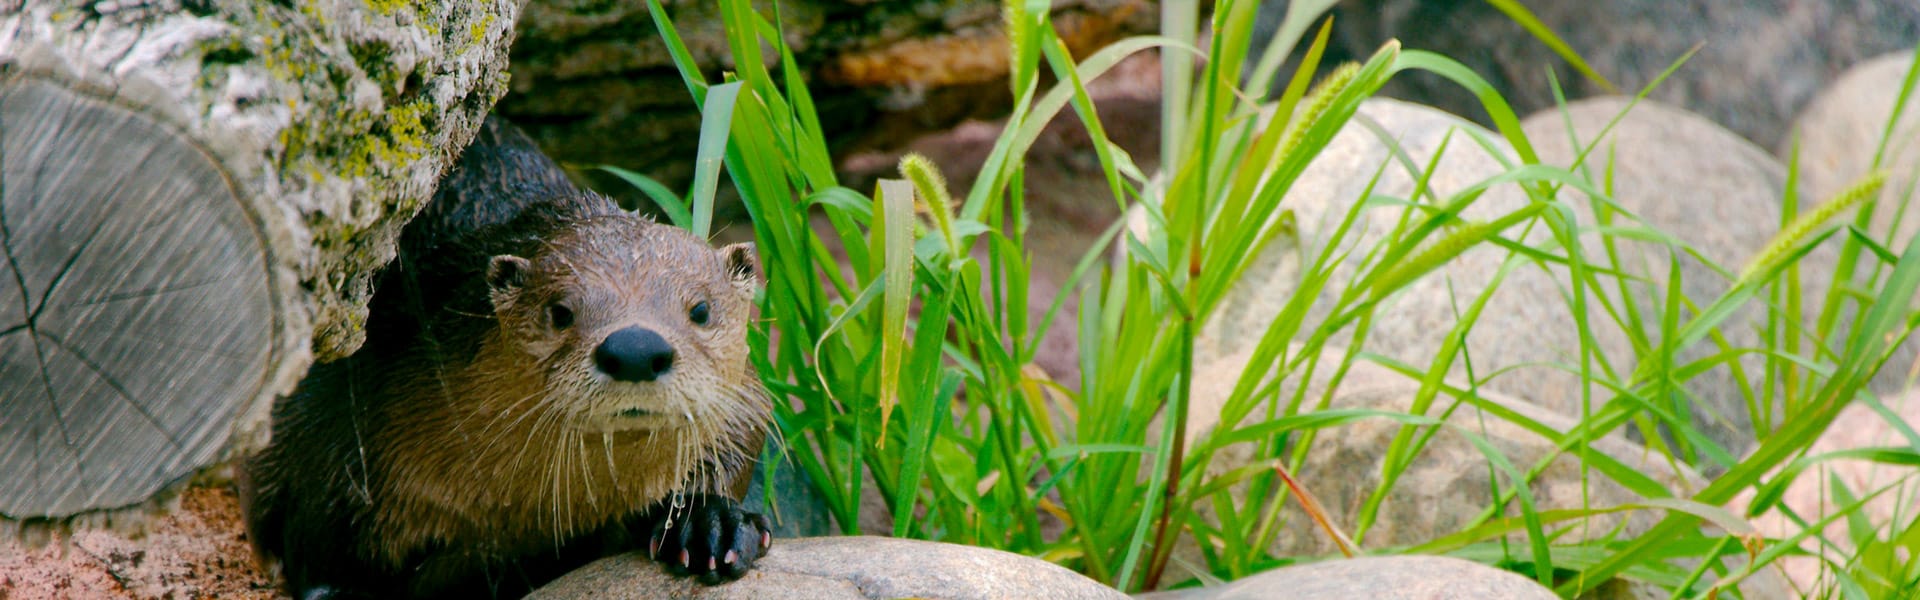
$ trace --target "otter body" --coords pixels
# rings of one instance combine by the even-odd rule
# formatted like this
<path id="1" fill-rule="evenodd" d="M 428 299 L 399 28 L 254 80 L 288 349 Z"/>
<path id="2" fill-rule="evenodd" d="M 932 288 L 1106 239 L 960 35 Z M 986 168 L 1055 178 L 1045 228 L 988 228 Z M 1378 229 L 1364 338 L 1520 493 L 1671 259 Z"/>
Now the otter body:
<path id="1" fill-rule="evenodd" d="M 750 244 L 714 249 L 686 232 L 625 213 L 604 197 L 575 189 L 553 163 L 509 124 L 490 119 L 423 212 L 403 232 L 399 257 L 383 274 L 371 305 L 367 343 L 351 357 L 314 367 L 297 391 L 273 407 L 273 442 L 246 465 L 243 492 L 249 530 L 260 554 L 279 565 L 295 597 L 515 597 L 575 567 L 609 554 L 645 549 L 674 571 L 716 581 L 742 575 L 770 544 L 767 523 L 737 504 L 761 445 L 772 405 L 747 359 L 746 333 L 758 271 Z"/>

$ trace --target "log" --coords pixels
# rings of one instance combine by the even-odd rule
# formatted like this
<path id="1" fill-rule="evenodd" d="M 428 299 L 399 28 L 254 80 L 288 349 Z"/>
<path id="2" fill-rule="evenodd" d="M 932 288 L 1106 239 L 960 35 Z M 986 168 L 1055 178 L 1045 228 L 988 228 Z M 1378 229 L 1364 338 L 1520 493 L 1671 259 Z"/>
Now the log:
<path id="1" fill-rule="evenodd" d="M 505 89 L 506 50 L 521 6 L 518 0 L 324 0 L 310 1 L 190 0 L 106 3 L 74 0 L 0 0 L 0 482 L 0 537 L 91 523 L 132 524 L 195 477 L 218 476 L 216 466 L 263 444 L 271 399 L 290 390 L 312 362 L 346 355 L 361 343 L 372 273 L 392 256 L 400 227 L 423 205 L 439 176 Z"/>
<path id="2" fill-rule="evenodd" d="M 652 20 L 645 0 L 530 0 L 513 52 L 512 92 L 498 108 L 588 187 L 613 194 L 626 205 L 645 204 L 631 186 L 588 167 L 605 163 L 645 172 L 678 189 L 691 179 L 701 118 Z M 947 2 L 847 2 L 840 0 L 778 0 L 783 32 L 811 89 L 823 127 L 836 154 L 899 147 L 923 134 L 945 130 L 969 118 L 988 118 L 1003 115 L 1014 101 L 1006 81 L 1007 47 L 1000 1 L 962 0 Z M 1084 56 L 1124 36 L 1157 31 L 1157 3 L 1150 0 L 1066 0 L 1051 3 L 1053 24 L 1076 56 Z M 709 82 L 733 67 L 719 10 L 714 0 L 666 0 L 662 3 Z M 755 2 L 755 6 L 771 17 L 773 2 Z M 763 62 L 778 66 L 771 54 Z"/>

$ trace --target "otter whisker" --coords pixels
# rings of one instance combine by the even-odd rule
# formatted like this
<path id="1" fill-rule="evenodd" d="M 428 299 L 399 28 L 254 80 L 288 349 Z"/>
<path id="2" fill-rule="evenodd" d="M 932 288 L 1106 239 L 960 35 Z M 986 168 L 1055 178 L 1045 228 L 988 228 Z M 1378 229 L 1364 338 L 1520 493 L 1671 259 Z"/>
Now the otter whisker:
<path id="1" fill-rule="evenodd" d="M 617 467 L 613 455 L 613 444 L 612 433 L 602 433 L 602 447 L 606 458 L 609 475 L 614 489 L 614 493 L 616 497 L 623 495 L 624 489 L 623 482 L 618 473 Z"/>
<path id="2" fill-rule="evenodd" d="M 559 429 L 559 411 L 544 411 L 538 410 L 546 403 L 542 402 L 528 411 L 541 413 L 525 433 L 523 445 L 510 462 L 509 471 L 519 473 L 522 463 L 528 455 L 528 451 L 534 446 L 534 442 L 540 438 L 543 428 L 551 422 L 557 432 Z M 503 432 L 503 436 L 508 432 Z"/>
<path id="3" fill-rule="evenodd" d="M 504 419 L 497 419 L 484 430 L 482 435 L 489 438 L 488 443 L 479 456 L 492 457 L 493 449 L 501 440 L 509 438 L 517 431 L 521 431 L 524 440 L 523 445 L 510 462 L 508 471 L 517 471 L 521 460 L 525 456 L 547 420 L 558 420 L 555 411 L 541 411 L 543 402 L 536 402 L 534 406 L 527 408 L 520 417 L 508 422 Z M 538 416 L 523 431 L 519 426 L 530 416 Z M 497 433 L 493 433 L 493 427 L 505 422 L 506 426 Z M 529 396 L 529 401 L 537 396 Z"/>
<path id="4" fill-rule="evenodd" d="M 584 434 L 574 434 L 578 451 L 578 461 L 584 481 L 584 486 L 589 506 L 597 508 L 598 504 L 592 483 L 593 479 L 586 453 L 585 438 Z"/>
<path id="5" fill-rule="evenodd" d="M 536 391 L 528 394 L 510 404 L 508 408 L 497 414 L 491 415 L 492 419 L 480 432 L 481 436 L 490 438 L 487 447 L 483 449 L 482 455 L 486 454 L 491 448 L 505 433 L 516 427 L 528 417 L 537 411 L 532 410 L 522 411 L 519 417 L 509 421 L 502 416 L 515 412 L 527 402 L 537 400 L 541 394 Z M 506 424 L 506 429 L 499 433 L 503 435 L 495 435 L 494 427 Z M 469 411 L 469 418 L 478 414 L 484 414 L 484 410 Z"/>
<path id="6" fill-rule="evenodd" d="M 541 478 L 550 482 L 551 490 L 549 499 L 553 519 L 551 530 L 556 548 L 564 544 L 566 521 L 563 515 L 563 505 L 567 496 L 562 492 L 564 470 L 560 463 L 566 455 L 561 452 L 548 452 L 549 460 L 543 465 Z M 556 432 L 564 437 L 565 431 L 556 427 Z"/>
<path id="7" fill-rule="evenodd" d="M 452 307 L 447 307 L 443 308 L 444 312 L 458 316 L 482 319 L 493 319 L 495 315 L 458 310 Z"/>
<path id="8" fill-rule="evenodd" d="M 566 508 L 564 524 L 562 528 L 566 537 L 570 537 L 577 522 L 575 513 L 576 503 L 572 501 L 575 497 L 572 491 L 576 483 L 572 476 L 573 472 L 571 468 L 556 471 L 555 476 L 564 480 L 565 488 L 569 491 L 560 500 Z M 566 463 L 574 462 L 574 454 L 565 450 L 565 445 L 555 447 L 555 453 L 561 467 L 566 467 Z M 561 442 L 563 445 L 568 434 L 563 434 Z M 583 487 L 585 482 L 579 482 Z"/>

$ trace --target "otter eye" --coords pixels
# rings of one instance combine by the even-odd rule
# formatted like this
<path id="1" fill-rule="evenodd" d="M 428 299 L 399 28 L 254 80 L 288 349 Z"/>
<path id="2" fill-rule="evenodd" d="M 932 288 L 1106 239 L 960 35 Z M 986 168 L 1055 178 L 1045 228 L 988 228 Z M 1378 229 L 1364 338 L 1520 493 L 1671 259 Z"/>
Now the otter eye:
<path id="1" fill-rule="evenodd" d="M 549 306 L 549 314 L 552 325 L 556 330 L 562 330 L 566 329 L 572 325 L 574 321 L 574 315 L 572 310 L 563 305 L 556 303 Z"/>
<path id="2" fill-rule="evenodd" d="M 697 325 L 704 325 L 708 324 L 710 317 L 710 308 L 707 302 L 703 301 L 694 305 L 689 312 L 689 317 L 692 322 Z"/>

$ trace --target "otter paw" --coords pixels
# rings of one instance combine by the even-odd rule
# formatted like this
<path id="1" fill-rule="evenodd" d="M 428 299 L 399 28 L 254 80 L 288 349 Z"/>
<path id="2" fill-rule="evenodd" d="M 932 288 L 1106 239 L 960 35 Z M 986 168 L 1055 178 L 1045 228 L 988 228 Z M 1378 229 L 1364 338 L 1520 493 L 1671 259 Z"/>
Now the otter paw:
<path id="1" fill-rule="evenodd" d="M 657 519 L 649 538 L 649 555 L 675 575 L 692 575 L 709 584 L 737 579 L 751 569 L 755 561 L 766 553 L 771 543 L 771 527 L 763 515 L 743 510 L 735 500 L 721 496 L 702 496 L 694 499 L 686 509 L 672 511 L 671 517 Z"/>

